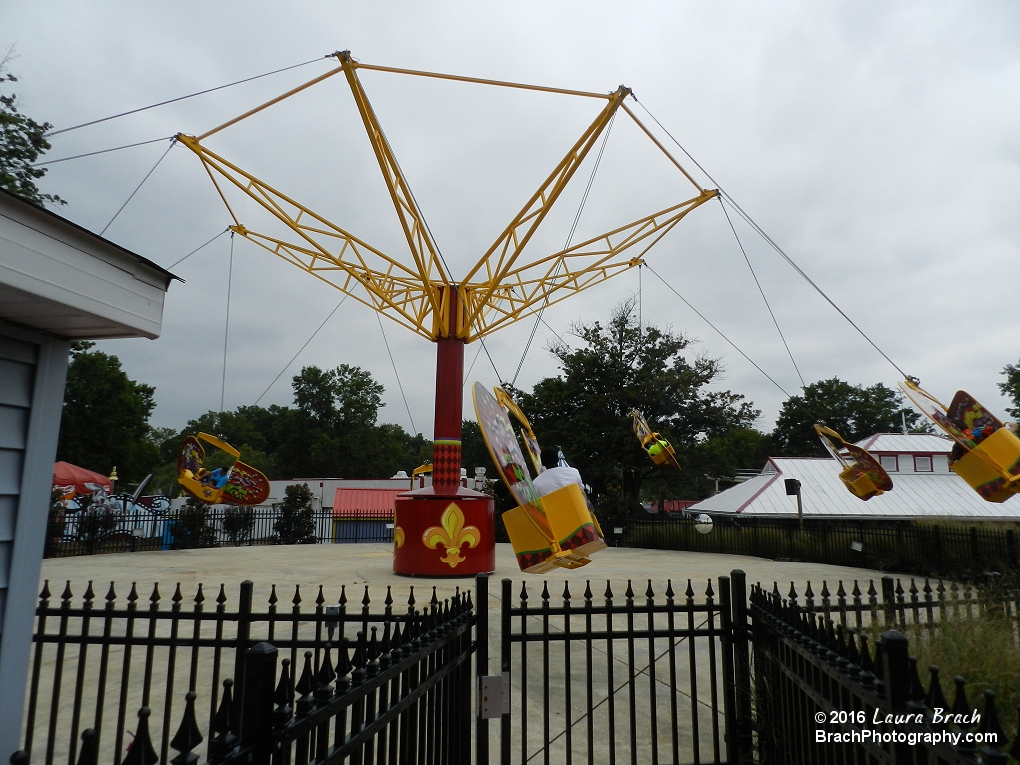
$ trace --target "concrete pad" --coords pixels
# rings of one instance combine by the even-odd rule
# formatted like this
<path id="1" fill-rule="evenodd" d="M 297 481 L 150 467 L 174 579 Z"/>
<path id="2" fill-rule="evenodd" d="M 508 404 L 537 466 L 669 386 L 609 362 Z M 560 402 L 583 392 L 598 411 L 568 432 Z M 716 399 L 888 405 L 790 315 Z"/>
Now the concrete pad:
<path id="1" fill-rule="evenodd" d="M 473 589 L 473 577 L 428 578 L 400 576 L 392 571 L 391 544 L 371 543 L 361 544 L 262 546 L 126 553 L 47 559 L 43 563 L 40 579 L 48 579 L 55 597 L 68 579 L 77 599 L 91 580 L 100 599 L 110 581 L 116 582 L 119 595 L 125 595 L 132 582 L 138 582 L 139 592 L 146 599 L 154 582 L 167 597 L 179 581 L 186 598 L 201 581 L 208 595 L 222 583 L 232 599 L 241 580 L 250 579 L 255 583 L 255 604 L 265 602 L 274 583 L 281 599 L 298 584 L 304 597 L 313 599 L 320 584 L 328 602 L 335 602 L 341 586 L 371 585 L 372 595 L 390 585 L 395 598 L 414 587 L 417 598 L 435 586 L 439 598 L 451 596 L 457 587 Z M 675 590 L 682 592 L 690 578 L 699 598 L 708 580 L 727 575 L 734 569 L 744 569 L 749 584 L 778 582 L 785 596 L 792 580 L 800 593 L 809 580 L 817 594 L 826 579 L 832 592 L 838 579 L 843 581 L 848 592 L 856 578 L 866 591 L 866 581 L 882 577 L 879 571 L 813 563 L 783 562 L 745 556 L 613 547 L 597 553 L 587 567 L 541 576 L 521 574 L 509 544 L 496 544 L 497 570 L 490 576 L 490 597 L 498 603 L 501 578 L 510 578 L 517 583 L 513 591 L 519 594 L 522 581 L 535 594 L 541 591 L 542 581 L 548 581 L 554 598 L 561 596 L 563 586 L 553 587 L 553 582 L 569 582 L 576 598 L 583 592 L 583 582 L 590 579 L 595 597 L 602 598 L 606 580 L 611 581 L 614 595 L 622 598 L 628 578 L 642 597 L 649 579 L 657 593 L 671 578 Z"/>

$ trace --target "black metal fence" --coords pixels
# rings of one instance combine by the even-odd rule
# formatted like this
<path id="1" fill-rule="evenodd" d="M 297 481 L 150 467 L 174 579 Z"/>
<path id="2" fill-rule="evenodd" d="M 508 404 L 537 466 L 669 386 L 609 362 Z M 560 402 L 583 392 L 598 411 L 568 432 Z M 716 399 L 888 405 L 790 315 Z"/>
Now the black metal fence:
<path id="1" fill-rule="evenodd" d="M 269 588 L 262 608 L 254 607 L 255 587 L 246 581 L 232 602 L 221 585 L 217 594 L 139 593 L 97 595 L 90 584 L 77 603 L 69 585 L 56 600 L 46 585 L 39 600 L 23 738 L 28 756 L 45 763 L 167 763 L 192 763 L 203 748 L 210 763 L 270 761 L 290 762 L 471 763 L 472 710 L 476 708 L 474 762 L 568 764 L 810 762 L 1005 762 L 994 697 L 985 694 L 979 724 L 939 726 L 931 711 L 938 707 L 963 715 L 972 712 L 960 679 L 952 706 L 946 703 L 936 668 L 924 685 L 898 628 L 918 630 L 957 620 L 998 619 L 1014 627 L 1020 622 L 1018 598 L 995 590 L 885 577 L 876 583 L 796 588 L 748 589 L 742 571 L 701 586 L 627 582 L 626 588 L 579 583 L 502 583 L 499 630 L 488 630 L 488 582 L 483 575 L 475 580 L 478 609 L 466 592 L 440 602 L 435 589 L 424 603 L 411 590 L 406 604 L 360 591 L 328 603 L 321 586 L 309 604 L 299 588 L 285 595 Z M 996 734 L 993 748 L 927 745 L 938 732 Z M 500 658 L 500 674 L 488 675 L 490 640 Z M 886 723 L 885 714 L 921 714 L 909 724 Z M 919 747 L 901 747 L 896 732 L 918 736 Z M 489 741 L 488 719 L 499 719 L 499 741 Z"/>
<path id="2" fill-rule="evenodd" d="M 700 534 L 690 519 L 675 517 L 633 519 L 626 525 L 621 542 L 623 546 L 746 555 L 782 560 L 808 561 L 959 580 L 983 579 L 990 572 L 1015 576 L 1020 575 L 1020 543 L 1012 529 L 880 520 L 804 519 L 802 528 L 796 519 L 730 516 L 715 515 L 711 532 Z"/>
<path id="3" fill-rule="evenodd" d="M 330 509 L 310 511 L 311 531 L 300 539 L 281 536 L 274 527 L 280 516 L 279 508 L 263 506 L 253 507 L 234 507 L 218 505 L 199 513 L 135 511 L 122 512 L 113 507 L 102 512 L 86 511 L 62 516 L 58 522 L 51 522 L 44 553 L 45 557 L 63 557 L 90 554 L 227 546 L 241 546 L 303 542 L 320 543 L 393 542 L 393 521 L 368 512 L 346 511 L 343 518 L 334 518 Z"/>
<path id="4" fill-rule="evenodd" d="M 383 598 L 372 599 L 367 586 L 357 604 L 350 602 L 343 586 L 338 600 L 328 604 L 321 588 L 310 603 L 296 587 L 292 597 L 278 595 L 274 585 L 263 608 L 253 607 L 253 583 L 242 582 L 237 600 L 231 603 L 223 587 L 207 596 L 202 587 L 186 599 L 179 586 L 168 599 L 155 586 L 147 598 L 133 586 L 126 597 L 119 597 L 113 584 L 104 597 L 97 598 L 91 583 L 77 604 L 68 584 L 55 604 L 47 582 L 40 596 L 24 725 L 24 749 L 43 762 L 75 762 L 79 733 L 88 727 L 96 733 L 90 743 L 102 762 L 119 763 L 137 730 L 136 711 L 143 707 L 159 760 L 165 763 L 188 693 L 196 696 L 187 705 L 206 730 L 236 735 L 244 689 L 245 652 L 255 643 L 266 641 L 284 656 L 282 666 L 303 667 L 318 684 L 329 665 L 364 669 L 385 653 L 392 660 L 426 632 L 470 611 L 470 600 L 457 592 L 452 603 L 440 602 L 435 593 L 425 602 L 417 600 L 412 586 L 406 605 L 396 605 L 388 587 Z M 234 678 L 232 700 L 225 709 L 220 689 L 224 678 Z M 303 698 L 309 681 L 300 678 L 294 687 Z M 227 732 L 222 716 L 232 714 Z M 307 710 L 300 699 L 294 709 Z M 325 699 L 320 688 L 315 704 Z"/>
<path id="5" fill-rule="evenodd" d="M 995 694 L 986 690 L 980 712 L 970 707 L 963 678 L 955 678 L 955 700 L 949 705 L 936 666 L 929 669 L 927 687 L 922 683 L 915 658 L 909 656 L 908 639 L 893 629 L 882 633 L 873 652 L 867 636 L 853 634 L 777 595 L 755 586 L 750 595 L 754 660 L 754 696 L 756 749 L 759 763 L 867 762 L 882 765 L 889 763 L 1006 764 L 1009 755 L 1020 757 L 1020 739 L 1009 747 L 995 704 Z"/>
<path id="6" fill-rule="evenodd" d="M 615 594 L 610 583 L 596 596 L 589 581 L 582 592 L 572 592 L 566 581 L 561 594 L 552 595 L 548 583 L 531 589 L 523 582 L 516 597 L 510 579 L 502 581 L 501 670 L 509 679 L 509 696 L 515 700 L 512 713 L 501 716 L 501 762 L 586 763 L 720 763 L 736 761 L 739 711 L 734 688 L 747 682 L 747 651 L 734 653 L 732 607 L 738 601 L 742 612 L 746 596 L 742 573 L 732 600 L 728 576 L 697 590 L 689 579 L 679 593 L 669 581 L 656 593 L 650 580 L 640 593 L 628 582 L 625 592 Z"/>

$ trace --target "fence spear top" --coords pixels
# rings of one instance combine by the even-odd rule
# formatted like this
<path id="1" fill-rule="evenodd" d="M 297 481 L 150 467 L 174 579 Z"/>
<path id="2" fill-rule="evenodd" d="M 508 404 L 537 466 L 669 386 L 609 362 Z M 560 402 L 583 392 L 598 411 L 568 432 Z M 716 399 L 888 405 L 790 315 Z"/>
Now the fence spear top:
<path id="1" fill-rule="evenodd" d="M 960 675 L 954 678 L 956 688 L 956 693 L 952 710 L 953 715 L 961 715 L 965 717 L 969 716 L 971 711 L 966 698 L 965 681 Z M 959 726 L 965 728 L 970 726 Z"/>
<path id="2" fill-rule="evenodd" d="M 996 742 L 1004 740 L 1005 733 L 1000 723 L 995 703 L 995 693 L 990 690 L 984 690 L 985 703 L 980 725 L 979 732 L 986 734 L 994 734 Z"/>
<path id="3" fill-rule="evenodd" d="M 295 585 L 295 593 L 292 599 L 292 603 L 295 609 L 298 609 L 302 600 L 300 593 L 300 584 Z"/>
<path id="4" fill-rule="evenodd" d="M 185 709 L 180 725 L 174 737 L 170 743 L 170 747 L 183 754 L 189 754 L 203 739 L 195 716 L 194 703 L 197 695 L 194 691 L 190 691 L 185 695 L 186 700 Z"/>
<path id="5" fill-rule="evenodd" d="M 64 601 L 70 601 L 73 596 L 70 587 L 70 580 L 66 580 L 65 588 L 60 598 Z"/>
<path id="6" fill-rule="evenodd" d="M 39 598 L 42 600 L 46 600 L 51 597 L 51 593 L 49 587 L 49 581 L 47 578 L 44 582 L 44 585 L 41 592 L 40 591 Z M 111 590 L 112 588 L 112 581 L 111 583 Z"/>
<path id="7" fill-rule="evenodd" d="M 929 665 L 930 681 L 929 689 L 925 701 L 926 706 L 931 709 L 935 709 L 940 708 L 944 710 L 948 708 L 948 703 L 945 698 L 941 686 L 938 667 L 934 665 Z"/>
<path id="8" fill-rule="evenodd" d="M 93 581 L 89 579 L 87 588 L 83 598 L 87 605 L 90 605 L 90 602 L 95 599 L 95 594 L 93 588 Z"/>
<path id="9" fill-rule="evenodd" d="M 318 588 L 318 593 L 315 602 L 317 607 L 321 609 L 322 606 L 325 602 L 323 591 L 323 586 L 321 583 Z"/>
<path id="10" fill-rule="evenodd" d="M 550 595 L 548 587 L 548 580 L 543 580 L 543 589 L 540 597 L 543 601 L 543 606 L 548 606 L 548 602 L 550 598 Z"/>
<path id="11" fill-rule="evenodd" d="M 692 600 L 695 594 L 693 588 L 691 579 L 688 579 L 687 588 L 685 594 L 688 600 Z"/>
<path id="12" fill-rule="evenodd" d="M 153 590 L 150 596 L 150 603 L 154 606 L 156 606 L 161 598 L 158 588 L 158 581 L 154 585 Z"/>
<path id="13" fill-rule="evenodd" d="M 171 599 L 173 601 L 175 608 L 179 606 L 180 602 L 183 600 L 183 596 L 181 592 L 181 587 L 180 582 L 177 582 L 176 587 L 174 594 Z"/>
<path id="14" fill-rule="evenodd" d="M 304 656 L 304 662 L 301 676 L 296 686 L 296 691 L 303 696 L 308 696 L 314 689 L 314 675 L 312 665 L 312 651 L 305 651 Z"/>
<path id="15" fill-rule="evenodd" d="M 218 609 L 222 610 L 227 600 L 227 597 L 225 593 L 225 586 L 222 582 L 217 596 L 216 601 L 218 605 Z"/>
<path id="16" fill-rule="evenodd" d="M 569 589 L 569 584 L 568 580 L 564 580 L 564 587 L 562 595 L 564 601 L 570 602 L 571 596 Z"/>
<path id="17" fill-rule="evenodd" d="M 268 602 L 271 608 L 275 609 L 276 605 L 278 602 L 278 597 L 276 592 L 276 588 L 275 584 L 271 584 L 271 593 L 269 597 Z"/>
<path id="18" fill-rule="evenodd" d="M 665 593 L 666 597 L 671 600 L 674 598 L 674 591 L 672 587 L 671 579 L 667 579 L 667 587 Z"/>
<path id="19" fill-rule="evenodd" d="M 151 713 L 148 707 L 143 707 L 138 711 L 139 722 L 137 732 L 127 755 L 122 761 L 122 765 L 155 765 L 159 760 L 151 742 L 148 727 L 148 719 Z"/>

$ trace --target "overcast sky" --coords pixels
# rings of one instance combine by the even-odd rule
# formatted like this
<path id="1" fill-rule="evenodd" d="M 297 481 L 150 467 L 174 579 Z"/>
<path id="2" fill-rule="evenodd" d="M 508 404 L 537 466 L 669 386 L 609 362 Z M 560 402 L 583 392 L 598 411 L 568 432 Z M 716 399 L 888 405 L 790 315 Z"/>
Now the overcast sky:
<path id="1" fill-rule="evenodd" d="M 606 92 L 623 84 L 898 366 L 945 402 L 961 387 L 1004 416 L 1000 370 L 1020 357 L 1016 294 L 1020 203 L 1020 12 L 1015 2 L 769 2 L 312 2 L 49 3 L 0 0 L 0 47 L 15 45 L 14 72 L 24 112 L 59 129 L 350 49 L 360 62 Z M 362 72 L 362 81 L 454 276 L 463 276 L 599 111 L 601 101 Z M 410 259 L 346 83 L 341 75 L 205 141 L 206 146 L 395 257 Z M 187 282 L 171 284 L 160 339 L 104 341 L 134 379 L 156 385 L 155 425 L 174 427 L 220 405 L 230 242 L 225 235 L 172 270 Z M 343 295 L 239 237 L 235 240 L 225 384 L 226 409 L 256 401 Z M 647 256 L 648 264 L 791 394 L 801 385 L 718 202 L 695 210 Z M 387 388 L 381 419 L 432 436 L 435 347 L 349 299 L 259 403 L 291 404 L 290 378 L 304 365 L 352 364 L 368 369 Z M 745 394 L 763 413 L 758 426 L 770 430 L 785 396 L 649 272 L 633 270 L 548 310 L 516 382 L 525 390 L 557 369 L 546 347 L 575 323 L 603 319 L 625 298 L 639 298 L 644 322 L 686 333 L 727 368 L 720 386 Z M 742 222 L 736 228 L 806 383 L 836 376 L 854 383 L 896 385 L 899 373 Z M 182 146 L 173 148 L 104 235 L 167 268 L 232 222 L 197 158 Z M 611 133 L 573 242 L 692 196 L 692 189 L 622 112 Z M 281 74 L 53 137 L 52 159 L 176 134 L 199 134 L 330 68 L 320 60 Z M 40 186 L 70 201 L 59 213 L 99 233 L 170 145 L 157 143 L 54 165 Z M 593 164 L 587 162 L 536 244 L 533 255 L 563 247 Z M 514 378 L 532 320 L 493 334 L 485 342 L 500 377 Z M 496 385 L 497 371 L 476 342 L 466 348 L 468 379 Z M 254 230 L 269 230 L 264 218 L 254 215 L 241 221 Z"/>

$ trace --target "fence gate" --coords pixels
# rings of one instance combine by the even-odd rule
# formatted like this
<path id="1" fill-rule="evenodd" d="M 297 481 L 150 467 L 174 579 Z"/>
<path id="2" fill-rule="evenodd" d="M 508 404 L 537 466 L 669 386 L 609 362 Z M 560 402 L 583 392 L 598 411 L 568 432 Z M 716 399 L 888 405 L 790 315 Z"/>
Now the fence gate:
<path id="1" fill-rule="evenodd" d="M 550 582 L 517 585 L 502 579 L 501 660 L 502 684 L 509 695 L 509 712 L 501 716 L 500 763 L 519 763 L 612 765 L 674 763 L 723 763 L 750 761 L 749 695 L 736 691 L 748 686 L 746 592 L 743 572 L 733 572 L 733 592 L 730 577 L 721 577 L 716 584 L 658 584 L 628 581 L 622 593 L 606 581 L 603 592 L 593 592 L 594 583 L 564 583 L 561 592 L 550 592 Z"/>

